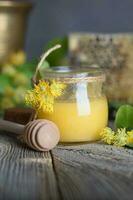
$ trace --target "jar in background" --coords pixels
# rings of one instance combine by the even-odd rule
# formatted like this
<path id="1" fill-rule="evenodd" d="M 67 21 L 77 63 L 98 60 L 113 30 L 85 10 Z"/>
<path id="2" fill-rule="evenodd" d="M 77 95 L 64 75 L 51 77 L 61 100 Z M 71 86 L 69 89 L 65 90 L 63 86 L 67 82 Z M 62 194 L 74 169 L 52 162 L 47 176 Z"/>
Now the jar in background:
<path id="1" fill-rule="evenodd" d="M 108 106 L 106 96 L 104 95 L 103 86 L 105 80 L 105 76 L 103 72 L 99 69 L 93 68 L 83 68 L 59 67 L 55 67 L 44 70 L 44 80 L 49 81 L 55 80 L 62 83 L 66 85 L 66 87 L 62 95 L 58 98 L 56 100 L 54 104 L 54 110 L 52 113 L 48 113 L 42 112 L 38 114 L 38 118 L 42 118 L 50 120 L 57 124 L 60 130 L 61 134 L 60 142 L 80 142 L 95 141 L 100 139 L 100 133 L 103 128 L 107 125 L 108 117 Z"/>
<path id="2" fill-rule="evenodd" d="M 32 7 L 32 3 L 29 1 L 28 1 L 9 0 L 9 1 L 4 0 L 0 0 L 0 63 L 4 63 L 12 53 L 22 50 L 24 46 L 25 35 L 27 26 L 27 23 L 29 12 L 30 11 Z"/>

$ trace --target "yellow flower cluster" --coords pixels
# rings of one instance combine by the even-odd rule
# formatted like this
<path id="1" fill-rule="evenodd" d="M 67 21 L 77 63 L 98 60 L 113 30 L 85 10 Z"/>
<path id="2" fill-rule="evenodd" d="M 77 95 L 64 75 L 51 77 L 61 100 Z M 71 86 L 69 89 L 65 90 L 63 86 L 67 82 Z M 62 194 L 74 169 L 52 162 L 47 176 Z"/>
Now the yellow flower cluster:
<path id="1" fill-rule="evenodd" d="M 114 130 L 113 132 L 112 129 L 108 127 L 104 128 L 102 132 L 100 134 L 103 141 L 108 144 L 113 144 L 114 140 L 115 132 L 114 134 Z"/>
<path id="2" fill-rule="evenodd" d="M 51 83 L 47 81 L 40 80 L 38 84 L 36 85 L 34 85 L 34 89 L 27 91 L 27 93 L 25 97 L 25 101 L 27 105 L 31 106 L 38 112 L 53 112 L 54 106 L 54 101 L 55 99 L 63 94 L 63 90 L 65 89 L 66 85 L 55 81 L 54 79 Z"/>
<path id="3" fill-rule="evenodd" d="M 127 136 L 126 129 L 124 128 L 120 128 L 122 129 L 118 129 L 115 135 L 114 141 L 114 145 L 117 146 L 125 146 L 127 144 L 127 140 L 128 134 Z"/>
<path id="4" fill-rule="evenodd" d="M 120 146 L 118 147 L 124 146 L 129 144 L 133 144 L 133 130 L 131 131 L 126 131 L 126 129 L 125 128 L 117 129 L 117 130 L 115 133 L 111 128 L 107 127 L 105 128 L 104 128 L 100 134 L 101 136 L 102 141 L 103 141 L 108 144 L 112 144 L 116 146 Z"/>

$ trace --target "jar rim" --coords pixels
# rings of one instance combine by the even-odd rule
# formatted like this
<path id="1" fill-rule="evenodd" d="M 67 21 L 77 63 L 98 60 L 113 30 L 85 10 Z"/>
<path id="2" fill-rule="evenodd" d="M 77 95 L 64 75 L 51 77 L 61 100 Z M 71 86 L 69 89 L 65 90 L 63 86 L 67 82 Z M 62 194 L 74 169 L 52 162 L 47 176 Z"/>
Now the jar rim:
<path id="1" fill-rule="evenodd" d="M 92 67 L 80 67 L 62 66 L 55 66 L 57 67 L 52 67 L 44 69 L 41 73 L 41 74 L 43 73 L 44 74 L 44 78 L 45 80 L 49 80 L 54 79 L 62 82 L 68 82 L 73 83 L 71 82 L 86 81 L 90 82 L 97 81 L 105 81 L 105 75 L 104 71 L 100 68 Z"/>

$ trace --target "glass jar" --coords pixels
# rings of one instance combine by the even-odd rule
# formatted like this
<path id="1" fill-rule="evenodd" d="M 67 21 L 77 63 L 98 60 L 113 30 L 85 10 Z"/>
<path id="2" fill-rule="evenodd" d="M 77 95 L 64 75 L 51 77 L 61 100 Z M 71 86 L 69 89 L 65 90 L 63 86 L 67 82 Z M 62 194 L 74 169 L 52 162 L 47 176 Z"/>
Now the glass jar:
<path id="1" fill-rule="evenodd" d="M 49 69 L 45 69 L 43 73 L 44 80 L 49 82 L 54 81 L 62 83 L 66 86 L 61 96 L 57 98 L 54 103 L 54 109 L 52 113 L 48 113 L 44 112 L 38 113 L 38 118 L 42 118 L 50 120 L 54 122 L 59 127 L 61 135 L 60 142 L 76 142 L 95 141 L 100 139 L 100 133 L 103 128 L 107 125 L 108 117 L 108 107 L 107 100 L 104 94 L 103 89 L 103 84 L 105 80 L 105 76 L 103 72 L 99 69 L 93 68 L 82 68 L 60 67 L 54 67 Z"/>

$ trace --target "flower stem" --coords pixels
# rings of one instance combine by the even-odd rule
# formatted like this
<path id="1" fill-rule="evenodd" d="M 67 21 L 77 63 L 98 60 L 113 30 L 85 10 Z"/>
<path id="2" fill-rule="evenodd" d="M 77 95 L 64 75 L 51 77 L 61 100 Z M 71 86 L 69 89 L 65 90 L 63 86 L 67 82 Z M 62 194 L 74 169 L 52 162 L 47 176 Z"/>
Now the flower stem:
<path id="1" fill-rule="evenodd" d="M 54 51 L 57 49 L 61 48 L 61 46 L 62 45 L 58 44 L 53 47 L 49 49 L 47 50 L 49 51 L 47 51 L 42 55 L 40 60 L 36 68 L 35 73 L 32 79 L 33 83 L 36 83 L 37 81 L 37 75 L 40 68 L 46 58 L 47 57 Z"/>

